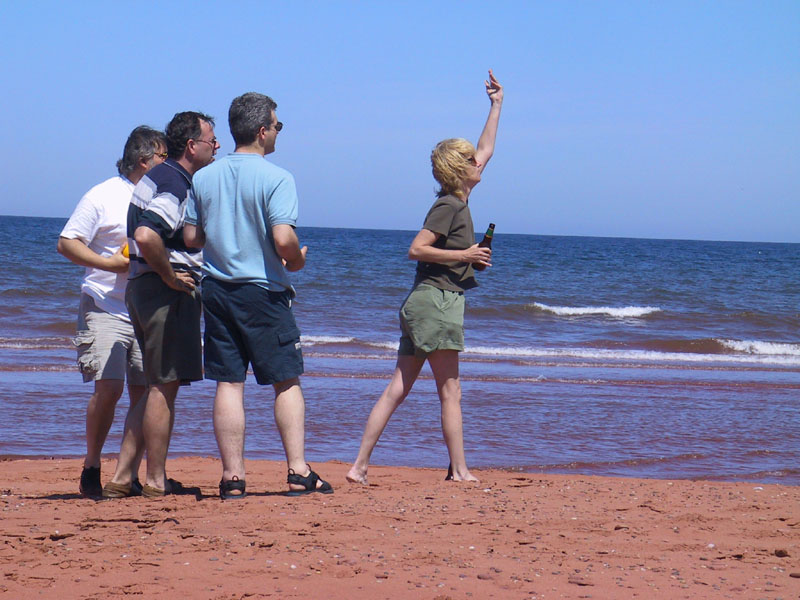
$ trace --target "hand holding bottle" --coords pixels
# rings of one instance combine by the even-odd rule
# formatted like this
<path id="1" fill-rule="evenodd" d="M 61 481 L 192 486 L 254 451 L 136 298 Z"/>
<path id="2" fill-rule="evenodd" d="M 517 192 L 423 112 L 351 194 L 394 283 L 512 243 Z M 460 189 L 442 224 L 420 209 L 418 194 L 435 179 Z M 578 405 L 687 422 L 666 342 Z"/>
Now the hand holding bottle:
<path id="1" fill-rule="evenodd" d="M 483 239 L 477 246 L 480 248 L 489 249 L 491 257 L 491 248 L 495 226 L 495 223 L 490 223 L 489 227 L 488 227 Z M 491 266 L 490 262 L 485 264 L 479 262 L 474 264 L 473 263 L 473 268 L 480 271 L 484 270 L 487 266 Z"/>
<path id="2" fill-rule="evenodd" d="M 473 263 L 473 268 L 482 270 L 491 265 L 490 261 L 492 252 L 490 248 L 482 247 L 478 244 L 474 244 L 474 245 L 463 251 L 462 258 L 463 262 Z"/>

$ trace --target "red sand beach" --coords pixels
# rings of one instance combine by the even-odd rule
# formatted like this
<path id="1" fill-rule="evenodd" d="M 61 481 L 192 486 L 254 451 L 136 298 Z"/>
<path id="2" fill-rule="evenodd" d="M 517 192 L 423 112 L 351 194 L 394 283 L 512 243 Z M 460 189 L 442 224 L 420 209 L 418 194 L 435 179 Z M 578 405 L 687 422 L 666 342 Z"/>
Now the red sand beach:
<path id="1" fill-rule="evenodd" d="M 212 458 L 175 458 L 168 462 L 170 476 L 198 490 L 157 500 L 134 498 L 98 502 L 78 497 L 77 488 L 80 459 L 0 460 L 2 521 L 0 596 L 11 598 L 53 598 L 164 597 L 190 599 L 289 598 L 367 599 L 600 598 L 754 598 L 784 599 L 800 597 L 800 487 L 746 483 L 621 479 L 476 470 L 480 484 L 444 482 L 444 470 L 370 467 L 370 486 L 349 485 L 344 478 L 348 465 L 336 462 L 313 465 L 336 489 L 335 494 L 287 498 L 283 463 L 248 461 L 248 498 L 223 502 L 215 494 L 221 466 Z M 104 478 L 113 470 L 113 461 L 103 461 Z"/>

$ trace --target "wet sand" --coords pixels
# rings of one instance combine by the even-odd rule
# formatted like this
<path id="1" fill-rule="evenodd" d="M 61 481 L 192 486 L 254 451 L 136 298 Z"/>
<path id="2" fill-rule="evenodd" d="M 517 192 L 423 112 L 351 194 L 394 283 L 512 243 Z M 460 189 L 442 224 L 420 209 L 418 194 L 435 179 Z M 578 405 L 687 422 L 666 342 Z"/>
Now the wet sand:
<path id="1" fill-rule="evenodd" d="M 81 498 L 77 492 L 80 459 L 0 460 L 0 536 L 0 596 L 17 599 L 50 598 L 166 597 L 187 599 L 280 598 L 376 599 L 657 598 L 798 598 L 800 594 L 800 487 L 746 483 L 647 480 L 529 474 L 476 469 L 480 484 L 444 482 L 445 470 L 370 467 L 368 487 L 345 482 L 346 464 L 335 462 L 312 465 L 336 487 L 334 495 L 285 496 L 285 465 L 276 462 L 248 461 L 248 498 L 223 502 L 217 496 L 220 462 L 211 458 L 178 458 L 168 461 L 169 475 L 195 490 L 157 500 L 138 498 L 98 501 Z M 114 461 L 103 461 L 104 480 L 112 472 Z"/>

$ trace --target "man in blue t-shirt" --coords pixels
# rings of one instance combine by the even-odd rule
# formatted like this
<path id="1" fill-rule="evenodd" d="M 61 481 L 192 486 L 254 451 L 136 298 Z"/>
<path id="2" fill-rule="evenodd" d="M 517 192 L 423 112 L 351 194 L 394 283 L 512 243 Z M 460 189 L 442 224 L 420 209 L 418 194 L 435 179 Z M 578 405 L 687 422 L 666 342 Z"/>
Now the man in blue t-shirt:
<path id="1" fill-rule="evenodd" d="M 233 100 L 229 112 L 229 124 L 236 146 L 233 152 L 195 175 L 185 218 L 184 241 L 188 247 L 204 249 L 202 296 L 205 320 L 204 353 L 205 377 L 217 381 L 214 411 L 214 426 L 223 465 L 220 494 L 223 499 L 245 497 L 244 436 L 245 429 L 244 386 L 248 364 L 252 366 L 258 385 L 272 385 L 275 393 L 275 417 L 287 458 L 289 495 L 334 491 L 306 464 L 304 452 L 304 424 L 305 404 L 299 380 L 304 368 L 299 333 L 291 308 L 295 292 L 286 273 L 304 268 L 307 247 L 301 247 L 295 231 L 298 202 L 293 175 L 263 159 L 265 155 L 274 152 L 277 135 L 283 126 L 275 116 L 276 103 L 268 96 L 249 92 Z"/>

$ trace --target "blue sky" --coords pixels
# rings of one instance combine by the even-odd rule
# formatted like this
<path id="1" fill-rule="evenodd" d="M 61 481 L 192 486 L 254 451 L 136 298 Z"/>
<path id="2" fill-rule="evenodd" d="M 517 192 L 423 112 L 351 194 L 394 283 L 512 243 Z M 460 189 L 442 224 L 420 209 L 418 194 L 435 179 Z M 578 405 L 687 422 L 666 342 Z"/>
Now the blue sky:
<path id="1" fill-rule="evenodd" d="M 494 220 L 498 231 L 515 233 L 800 242 L 800 2 L 651 2 L 439 2 L 420 2 L 6 2 L 0 3 L 0 70 L 4 100 L 0 115 L 6 183 L 0 196 L 0 214 L 67 217 L 86 189 L 112 175 L 128 132 L 139 123 L 162 128 L 177 110 L 199 110 L 215 116 L 223 154 L 233 150 L 226 119 L 230 99 L 248 90 L 272 95 L 285 126 L 271 160 L 295 173 L 301 200 L 300 225 L 402 229 L 418 229 L 435 191 L 428 158 L 434 143 L 449 136 L 477 139 L 490 105 L 481 84 L 490 66 L 507 91 L 496 152 L 470 202 L 477 230 Z"/>

